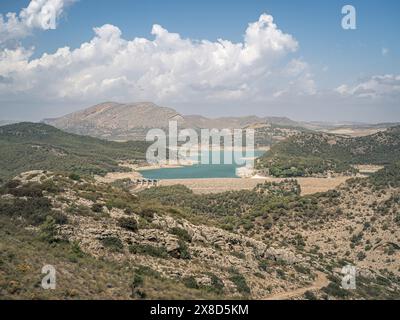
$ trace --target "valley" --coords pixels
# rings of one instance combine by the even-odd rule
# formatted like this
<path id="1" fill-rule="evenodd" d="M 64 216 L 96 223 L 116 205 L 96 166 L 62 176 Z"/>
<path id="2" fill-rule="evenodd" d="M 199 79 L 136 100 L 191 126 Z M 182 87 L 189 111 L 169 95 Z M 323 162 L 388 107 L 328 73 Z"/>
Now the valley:
<path id="1" fill-rule="evenodd" d="M 394 126 L 370 135 L 354 137 L 316 131 L 302 127 L 291 127 L 287 120 L 280 119 L 284 124 L 249 124 L 249 117 L 242 121 L 226 118 L 239 125 L 258 129 L 258 145 L 269 150 L 259 154 L 252 176 L 247 178 L 215 176 L 206 179 L 203 174 L 185 179 L 160 177 L 155 170 L 182 170 L 178 167 L 146 164 L 145 155 L 148 144 L 142 140 L 122 142 L 110 141 L 65 132 L 43 123 L 18 123 L 0 127 L 1 162 L 0 213 L 0 297 L 15 299 L 280 299 L 338 300 L 357 299 L 396 299 L 400 297 L 400 285 L 399 178 L 400 129 Z M 53 292 L 45 292 L 36 285 L 41 266 L 49 263 L 53 264 L 58 271 L 59 287 Z M 357 270 L 357 288 L 352 290 L 343 289 L 341 268 L 347 265 L 355 266 Z M 94 114 L 115 110 L 113 106 L 94 109 Z M 147 178 L 158 182 L 144 185 L 134 183 Z"/>

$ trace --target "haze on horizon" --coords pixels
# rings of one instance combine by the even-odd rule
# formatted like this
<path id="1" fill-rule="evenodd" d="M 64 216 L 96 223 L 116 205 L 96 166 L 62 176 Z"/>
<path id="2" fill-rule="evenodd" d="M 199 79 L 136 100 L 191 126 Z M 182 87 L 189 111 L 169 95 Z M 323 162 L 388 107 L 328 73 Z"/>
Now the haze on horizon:
<path id="1" fill-rule="evenodd" d="M 0 119 L 40 121 L 44 118 L 57 117 L 107 101 L 128 102 L 150 101 L 162 106 L 173 108 L 185 115 L 197 114 L 210 117 L 255 115 L 260 116 L 285 116 L 297 121 L 362 122 L 400 122 L 400 46 L 396 34 L 400 27 L 400 3 L 391 1 L 350 1 L 357 8 L 357 30 L 341 29 L 342 1 L 306 1 L 302 4 L 296 1 L 221 1 L 217 4 L 210 1 L 186 3 L 171 0 L 167 5 L 159 0 L 150 4 L 143 1 L 104 2 L 100 5 L 95 1 L 60 0 L 2 1 L 0 8 Z"/>

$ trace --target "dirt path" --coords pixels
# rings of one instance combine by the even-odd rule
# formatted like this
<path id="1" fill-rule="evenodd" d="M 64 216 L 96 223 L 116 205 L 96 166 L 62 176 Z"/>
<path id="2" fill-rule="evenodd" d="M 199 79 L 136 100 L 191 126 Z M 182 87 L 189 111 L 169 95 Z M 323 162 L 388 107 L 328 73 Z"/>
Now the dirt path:
<path id="1" fill-rule="evenodd" d="M 312 285 L 311 285 L 307 287 L 296 289 L 292 291 L 279 293 L 267 297 L 263 300 L 286 300 L 298 297 L 304 294 L 308 291 L 318 290 L 328 285 L 329 284 L 329 280 L 327 278 L 325 274 L 318 272 L 317 274 L 317 278 Z"/>

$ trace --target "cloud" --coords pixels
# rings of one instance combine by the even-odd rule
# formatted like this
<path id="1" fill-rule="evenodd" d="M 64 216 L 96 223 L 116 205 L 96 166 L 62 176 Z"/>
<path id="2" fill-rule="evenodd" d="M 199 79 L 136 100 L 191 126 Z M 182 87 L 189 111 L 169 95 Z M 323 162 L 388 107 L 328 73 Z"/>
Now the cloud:
<path id="1" fill-rule="evenodd" d="M 382 56 L 385 57 L 389 54 L 389 49 L 387 48 L 382 48 L 381 51 Z"/>
<path id="2" fill-rule="evenodd" d="M 56 28 L 57 20 L 63 12 L 66 6 L 75 1 L 76 0 L 31 0 L 28 6 L 21 10 L 19 14 L 12 12 L 8 13 L 4 16 L 0 13 L 0 44 L 3 44 L 10 40 L 20 39 L 27 36 L 35 29 L 47 30 Z"/>
<path id="3" fill-rule="evenodd" d="M 400 98 L 400 75 L 393 75 L 389 74 L 387 75 L 376 75 L 362 81 L 352 86 L 348 85 L 343 85 L 339 86 L 336 90 L 340 95 L 349 97 L 366 98 Z"/>
<path id="4" fill-rule="evenodd" d="M 94 38 L 75 49 L 64 47 L 51 54 L 45 54 L 37 59 L 30 59 L 33 51 L 21 48 L 1 51 L 0 68 L 0 76 L 11 81 L 0 83 L 0 98 L 21 99 L 25 96 L 42 101 L 76 101 L 84 103 L 88 101 L 114 100 L 125 101 L 151 100 L 161 103 L 189 103 L 194 101 L 202 103 L 214 103 L 236 101 L 265 101 L 286 95 L 306 95 L 315 93 L 315 85 L 307 63 L 291 56 L 298 48 L 298 43 L 292 35 L 285 33 L 279 29 L 270 15 L 262 14 L 257 21 L 249 24 L 245 32 L 243 42 L 235 43 L 220 38 L 216 41 L 184 39 L 177 33 L 172 33 L 156 23 L 151 30 L 152 39 L 136 38 L 129 40 L 124 39 L 119 28 L 109 24 L 94 29 Z"/>

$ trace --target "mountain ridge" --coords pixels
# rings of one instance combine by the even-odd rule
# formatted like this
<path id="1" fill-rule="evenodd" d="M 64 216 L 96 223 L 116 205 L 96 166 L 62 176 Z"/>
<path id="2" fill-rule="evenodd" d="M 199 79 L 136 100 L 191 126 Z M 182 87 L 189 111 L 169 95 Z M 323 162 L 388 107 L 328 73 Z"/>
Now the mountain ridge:
<path id="1" fill-rule="evenodd" d="M 210 118 L 199 115 L 183 115 L 171 108 L 159 106 L 151 102 L 147 102 L 129 103 L 125 104 L 113 102 L 105 102 L 91 107 L 56 118 L 43 119 L 42 122 L 66 131 L 72 133 L 97 137 L 112 140 L 144 140 L 146 134 L 148 129 L 157 128 L 168 128 L 168 122 L 172 119 L 177 120 L 179 126 L 183 128 L 204 129 L 221 129 L 225 128 L 236 129 L 244 128 L 259 123 L 269 123 L 287 126 L 300 126 L 297 122 L 285 117 L 261 117 L 255 116 Z"/>

